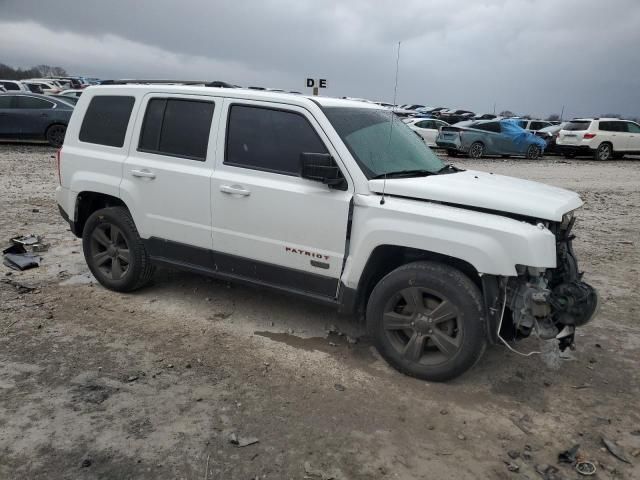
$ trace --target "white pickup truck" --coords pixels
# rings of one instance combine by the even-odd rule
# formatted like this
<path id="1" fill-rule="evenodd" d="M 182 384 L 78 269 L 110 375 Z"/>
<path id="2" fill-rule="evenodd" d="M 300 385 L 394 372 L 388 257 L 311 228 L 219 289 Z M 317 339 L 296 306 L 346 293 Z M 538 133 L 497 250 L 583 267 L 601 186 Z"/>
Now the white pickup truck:
<path id="1" fill-rule="evenodd" d="M 574 192 L 522 180 L 447 166 L 388 109 L 362 102 L 242 89 L 176 85 L 114 85 L 87 88 L 80 98 L 69 123 L 63 148 L 58 153 L 57 203 L 72 232 L 82 239 L 87 264 L 98 281 L 109 289 L 125 292 L 140 288 L 150 279 L 155 265 L 172 266 L 212 276 L 302 295 L 365 318 L 376 348 L 398 370 L 423 379 L 442 381 L 461 375 L 478 361 L 487 345 L 532 334 L 560 342 L 560 348 L 573 347 L 575 327 L 588 323 L 597 310 L 598 293 L 583 281 L 571 245 L 574 213 L 583 203 Z"/>

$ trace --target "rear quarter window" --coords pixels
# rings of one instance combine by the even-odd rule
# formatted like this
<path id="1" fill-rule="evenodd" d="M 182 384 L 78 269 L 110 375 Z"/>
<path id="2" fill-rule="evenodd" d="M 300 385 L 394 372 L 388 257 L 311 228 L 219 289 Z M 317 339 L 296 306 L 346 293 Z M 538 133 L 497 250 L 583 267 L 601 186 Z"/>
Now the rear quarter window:
<path id="1" fill-rule="evenodd" d="M 79 135 L 79 140 L 83 142 L 121 148 L 124 144 L 124 140 L 135 99 L 134 97 L 126 96 L 99 95 L 92 98 L 84 116 Z"/>

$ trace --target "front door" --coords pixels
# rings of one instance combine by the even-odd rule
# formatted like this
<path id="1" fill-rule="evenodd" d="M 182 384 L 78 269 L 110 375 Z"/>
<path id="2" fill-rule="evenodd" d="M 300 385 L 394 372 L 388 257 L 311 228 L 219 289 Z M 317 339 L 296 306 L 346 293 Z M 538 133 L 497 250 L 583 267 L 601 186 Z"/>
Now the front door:
<path id="1" fill-rule="evenodd" d="M 16 95 L 15 112 L 15 117 L 16 127 L 21 138 L 25 139 L 44 138 L 46 130 L 50 123 L 53 111 L 57 106 L 55 103 L 45 99 L 26 95 Z"/>
<path id="2" fill-rule="evenodd" d="M 225 273 L 301 292 L 328 297 L 336 295 L 344 258 L 349 209 L 353 186 L 350 182 L 346 190 L 332 189 L 321 183 L 299 177 L 300 153 L 329 153 L 337 160 L 337 154 L 311 114 L 301 107 L 255 101 L 226 99 L 221 122 L 228 126 L 225 135 L 221 134 L 218 143 L 216 167 L 212 178 L 211 197 L 213 212 L 213 242 L 216 268 Z"/>
<path id="3" fill-rule="evenodd" d="M 12 95 L 2 94 L 0 97 L 0 138 L 16 138 L 19 132 L 16 123 L 15 97 Z"/>
<path id="4" fill-rule="evenodd" d="M 121 186 L 121 195 L 127 198 L 127 204 L 135 206 L 133 214 L 142 238 L 150 240 L 151 255 L 194 263 L 201 263 L 192 254 L 195 247 L 210 251 L 212 246 L 210 184 L 215 155 L 218 110 L 221 104 L 215 97 L 186 95 L 149 94 L 143 100 L 134 130 L 128 157 L 124 165 Z M 208 258 L 208 253 L 203 250 L 201 258 Z"/>

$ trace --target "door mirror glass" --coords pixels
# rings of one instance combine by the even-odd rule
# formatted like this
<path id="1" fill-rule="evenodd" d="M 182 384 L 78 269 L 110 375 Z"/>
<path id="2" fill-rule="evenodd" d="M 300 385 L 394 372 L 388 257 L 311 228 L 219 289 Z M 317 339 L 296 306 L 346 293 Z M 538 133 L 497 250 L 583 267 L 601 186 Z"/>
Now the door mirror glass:
<path id="1" fill-rule="evenodd" d="M 339 168 L 333 159 L 330 154 L 320 153 L 306 153 L 304 152 L 300 154 L 300 176 L 303 178 L 324 183 L 331 188 L 342 190 L 346 190 L 347 183 Z"/>

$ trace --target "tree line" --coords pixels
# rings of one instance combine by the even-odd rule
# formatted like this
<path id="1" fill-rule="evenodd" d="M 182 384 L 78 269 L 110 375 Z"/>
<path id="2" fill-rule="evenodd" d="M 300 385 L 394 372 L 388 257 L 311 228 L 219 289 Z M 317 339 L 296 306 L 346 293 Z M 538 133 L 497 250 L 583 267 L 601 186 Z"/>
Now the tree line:
<path id="1" fill-rule="evenodd" d="M 2 63 L 0 63 L 0 78 L 8 80 L 19 80 L 31 78 L 60 77 L 68 76 L 66 71 L 63 67 L 44 65 L 37 65 L 27 69 L 15 68 Z"/>

